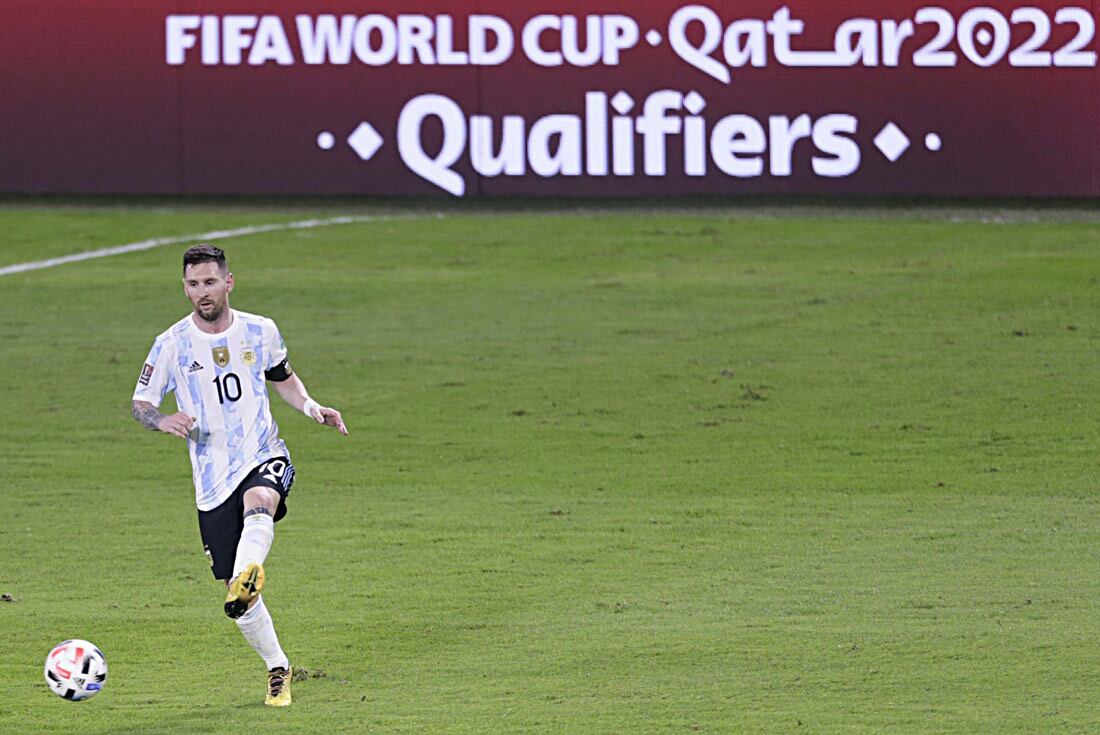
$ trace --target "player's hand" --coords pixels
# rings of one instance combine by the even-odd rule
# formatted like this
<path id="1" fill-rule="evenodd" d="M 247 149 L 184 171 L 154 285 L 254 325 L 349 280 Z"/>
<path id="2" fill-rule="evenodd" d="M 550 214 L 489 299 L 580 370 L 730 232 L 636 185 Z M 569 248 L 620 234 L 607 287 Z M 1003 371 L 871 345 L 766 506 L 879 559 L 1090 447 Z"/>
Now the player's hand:
<path id="1" fill-rule="evenodd" d="M 339 411 L 331 408 L 318 406 L 312 409 L 311 414 L 315 420 L 319 423 L 336 428 L 342 435 L 348 435 L 348 431 Z"/>
<path id="2" fill-rule="evenodd" d="M 182 438 L 187 438 L 192 428 L 196 422 L 195 418 L 183 412 L 177 412 L 162 419 L 158 427 L 160 431 Z"/>

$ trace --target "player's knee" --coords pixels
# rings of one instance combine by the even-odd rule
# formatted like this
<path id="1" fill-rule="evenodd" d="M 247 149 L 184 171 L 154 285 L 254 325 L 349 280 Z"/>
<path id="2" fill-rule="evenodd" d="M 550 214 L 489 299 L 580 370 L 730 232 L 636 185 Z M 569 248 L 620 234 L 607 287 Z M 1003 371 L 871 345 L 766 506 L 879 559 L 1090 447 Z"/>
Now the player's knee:
<path id="1" fill-rule="evenodd" d="M 259 509 L 265 509 L 273 516 L 279 504 L 280 498 L 279 493 L 268 487 L 259 486 L 248 489 L 244 495 L 244 506 L 246 512 Z"/>

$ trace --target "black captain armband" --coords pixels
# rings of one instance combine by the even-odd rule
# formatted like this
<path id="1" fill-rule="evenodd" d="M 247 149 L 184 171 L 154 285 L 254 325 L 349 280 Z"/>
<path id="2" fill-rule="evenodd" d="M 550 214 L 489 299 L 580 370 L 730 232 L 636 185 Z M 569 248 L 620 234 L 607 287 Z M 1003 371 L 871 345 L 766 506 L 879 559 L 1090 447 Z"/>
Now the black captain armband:
<path id="1" fill-rule="evenodd" d="M 282 362 L 270 369 L 265 371 L 265 376 L 267 380 L 274 382 L 283 382 L 294 374 L 288 359 L 284 359 Z"/>

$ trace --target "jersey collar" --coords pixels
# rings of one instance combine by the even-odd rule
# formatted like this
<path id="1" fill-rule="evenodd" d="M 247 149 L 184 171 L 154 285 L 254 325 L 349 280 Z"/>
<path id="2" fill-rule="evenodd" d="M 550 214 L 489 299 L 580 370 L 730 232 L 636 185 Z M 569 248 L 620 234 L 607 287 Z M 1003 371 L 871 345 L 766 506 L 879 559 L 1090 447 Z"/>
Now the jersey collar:
<path id="1" fill-rule="evenodd" d="M 208 333 L 201 330 L 197 325 L 194 318 L 194 313 L 190 314 L 187 318 L 191 334 L 206 340 L 215 340 L 226 337 L 234 332 L 237 328 L 241 321 L 238 312 L 234 309 L 230 309 L 232 320 L 231 324 L 223 331 L 216 333 Z"/>

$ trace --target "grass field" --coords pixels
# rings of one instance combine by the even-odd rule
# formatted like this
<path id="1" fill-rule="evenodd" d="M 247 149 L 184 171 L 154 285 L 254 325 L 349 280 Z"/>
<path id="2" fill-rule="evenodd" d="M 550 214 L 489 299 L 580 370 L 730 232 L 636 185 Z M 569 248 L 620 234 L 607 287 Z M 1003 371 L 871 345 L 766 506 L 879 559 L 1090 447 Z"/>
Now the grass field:
<path id="1" fill-rule="evenodd" d="M 0 733 L 1015 733 L 1100 731 L 1098 416 L 1100 329 L 1100 223 L 952 221 L 923 216 L 753 217 L 747 211 L 655 214 L 625 210 L 589 215 L 454 212 L 225 240 L 237 284 L 232 306 L 277 319 L 297 370 L 317 399 L 342 409 L 352 434 L 345 439 L 279 404 L 275 411 L 299 471 L 287 519 L 278 525 L 265 598 L 290 659 L 308 671 L 286 712 L 263 708 L 264 666 L 221 612 L 221 588 L 209 574 L 198 537 L 186 449 L 177 439 L 144 431 L 128 416 L 133 385 L 153 337 L 189 310 L 179 283 L 180 245 L 0 278 L 0 590 L 15 600 L 0 603 Z M 184 208 L 0 208 L 0 266 L 155 237 L 303 218 L 317 213 Z M 106 652 L 111 673 L 103 693 L 87 703 L 66 703 L 46 691 L 41 664 L 51 645 L 69 636 L 91 639 Z"/>

